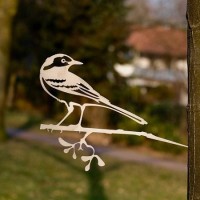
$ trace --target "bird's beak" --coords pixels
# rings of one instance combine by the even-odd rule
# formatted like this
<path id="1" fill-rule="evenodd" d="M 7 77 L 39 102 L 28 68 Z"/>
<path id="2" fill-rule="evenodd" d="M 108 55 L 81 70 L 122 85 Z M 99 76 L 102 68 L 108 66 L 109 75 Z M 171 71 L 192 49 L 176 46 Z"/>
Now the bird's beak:
<path id="1" fill-rule="evenodd" d="M 68 62 L 68 64 L 73 65 L 82 65 L 83 63 L 75 60 L 71 60 L 73 61 Z"/>

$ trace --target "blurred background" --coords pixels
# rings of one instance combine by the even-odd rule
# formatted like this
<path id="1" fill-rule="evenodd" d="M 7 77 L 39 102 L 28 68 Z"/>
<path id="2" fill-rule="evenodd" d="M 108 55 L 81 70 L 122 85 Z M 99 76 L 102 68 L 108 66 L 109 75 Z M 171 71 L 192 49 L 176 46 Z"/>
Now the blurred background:
<path id="1" fill-rule="evenodd" d="M 105 167 L 99 168 L 95 161 L 90 172 L 84 172 L 84 164 L 79 159 L 73 160 L 71 154 L 64 154 L 56 138 L 61 135 L 68 141 L 75 141 L 80 138 L 81 134 L 40 131 L 40 123 L 56 124 L 68 113 L 64 105 L 56 101 L 44 92 L 40 84 L 39 77 L 40 68 L 47 57 L 57 53 L 63 53 L 69 55 L 76 60 L 83 62 L 82 66 L 74 66 L 70 70 L 88 82 L 94 89 L 107 98 L 114 104 L 132 112 L 144 118 L 150 124 L 143 126 L 139 125 L 129 119 L 109 110 L 92 107 L 85 112 L 83 125 L 89 127 L 120 129 L 139 131 L 145 131 L 176 142 L 187 144 L 187 129 L 186 116 L 187 94 L 187 65 L 186 56 L 187 52 L 186 41 L 186 0 L 125 0 L 84 0 L 80 1 L 70 0 L 10 0 L 6 1 L 0 0 L 0 17 L 1 21 L 0 38 L 0 158 L 0 187 L 0 200 L 45 199 L 85 199 L 118 200 L 145 199 L 152 200 L 186 199 L 186 174 L 187 150 L 181 147 L 148 140 L 143 137 L 132 136 L 95 134 L 89 137 L 89 142 L 95 145 L 100 155 L 106 163 Z M 76 96 L 72 98 L 58 92 L 56 96 L 72 101 L 83 103 L 88 102 L 85 98 Z M 64 124 L 76 124 L 81 111 L 77 108 Z"/>

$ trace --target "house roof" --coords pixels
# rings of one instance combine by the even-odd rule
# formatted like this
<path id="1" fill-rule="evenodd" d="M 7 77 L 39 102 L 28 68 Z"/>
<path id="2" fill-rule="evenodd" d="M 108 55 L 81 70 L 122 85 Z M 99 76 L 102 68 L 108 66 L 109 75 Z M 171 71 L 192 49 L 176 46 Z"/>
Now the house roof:
<path id="1" fill-rule="evenodd" d="M 187 39 L 186 32 L 183 30 L 167 27 L 162 26 L 159 26 L 155 27 L 135 27 L 127 41 L 128 45 L 132 47 L 137 51 L 143 53 L 151 55 L 162 56 L 167 56 L 174 57 L 185 58 L 187 54 L 187 42 L 186 44 Z"/>

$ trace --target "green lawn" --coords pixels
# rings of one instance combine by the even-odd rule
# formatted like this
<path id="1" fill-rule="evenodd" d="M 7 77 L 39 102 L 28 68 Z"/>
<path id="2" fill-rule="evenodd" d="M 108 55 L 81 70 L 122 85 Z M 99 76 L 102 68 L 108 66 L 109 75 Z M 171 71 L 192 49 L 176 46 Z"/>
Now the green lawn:
<path id="1" fill-rule="evenodd" d="M 182 172 L 176 172 L 154 167 L 149 167 L 138 164 L 118 161 L 107 157 L 102 159 L 106 162 L 106 166 L 100 169 L 94 164 L 90 172 L 85 172 L 84 169 L 85 163 L 72 159 L 71 155 L 63 153 L 62 149 L 51 146 L 19 140 L 11 140 L 6 143 L 0 145 L 0 200 L 87 200 L 172 200 L 182 200 L 186 199 L 186 173 Z"/>

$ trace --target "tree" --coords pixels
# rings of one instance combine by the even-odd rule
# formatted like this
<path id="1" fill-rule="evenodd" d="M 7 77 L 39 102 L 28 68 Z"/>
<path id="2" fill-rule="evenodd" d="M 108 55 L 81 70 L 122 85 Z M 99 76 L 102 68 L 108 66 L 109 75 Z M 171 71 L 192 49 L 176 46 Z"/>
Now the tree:
<path id="1" fill-rule="evenodd" d="M 85 0 L 81 1 L 71 0 L 62 0 L 58 1 L 48 0 L 20 0 L 17 14 L 14 21 L 12 53 L 13 66 L 17 66 L 13 70 L 17 71 L 22 70 L 28 77 L 29 83 L 34 89 L 30 94 L 30 88 L 26 86 L 27 96 L 31 101 L 37 100 L 39 95 L 44 93 L 40 86 L 38 77 L 40 66 L 48 56 L 60 52 L 68 54 L 72 57 L 83 62 L 87 69 L 75 68 L 71 70 L 77 70 L 76 73 L 83 78 L 92 83 L 95 89 L 107 97 L 111 96 L 108 88 L 112 89 L 112 85 L 107 77 L 108 73 L 112 70 L 114 63 L 120 60 L 125 47 L 125 41 L 129 32 L 129 25 L 126 19 L 128 10 L 125 6 L 123 0 Z M 54 99 L 47 97 L 46 104 L 51 106 L 50 99 L 54 103 Z"/>
<path id="2" fill-rule="evenodd" d="M 7 136 L 5 129 L 5 116 L 6 96 L 6 90 L 7 74 L 9 62 L 10 43 L 11 39 L 11 26 L 13 17 L 15 13 L 17 4 L 17 0 L 9 0 L 3 1 L 5 0 L 0 0 L 0 19 L 1 23 L 0 38 L 0 141 L 4 140 L 8 137 Z"/>
<path id="3" fill-rule="evenodd" d="M 200 44 L 199 40 L 200 36 L 200 14 L 199 16 L 200 5 L 198 0 L 188 0 L 187 16 L 188 18 L 188 45 L 189 50 L 188 55 L 189 87 L 189 94 L 188 117 L 188 124 L 189 134 L 188 138 L 189 148 L 188 178 L 188 200 L 198 200 L 200 197 L 200 122 L 200 88 L 199 90 L 200 82 L 200 50 L 199 52 Z"/>

